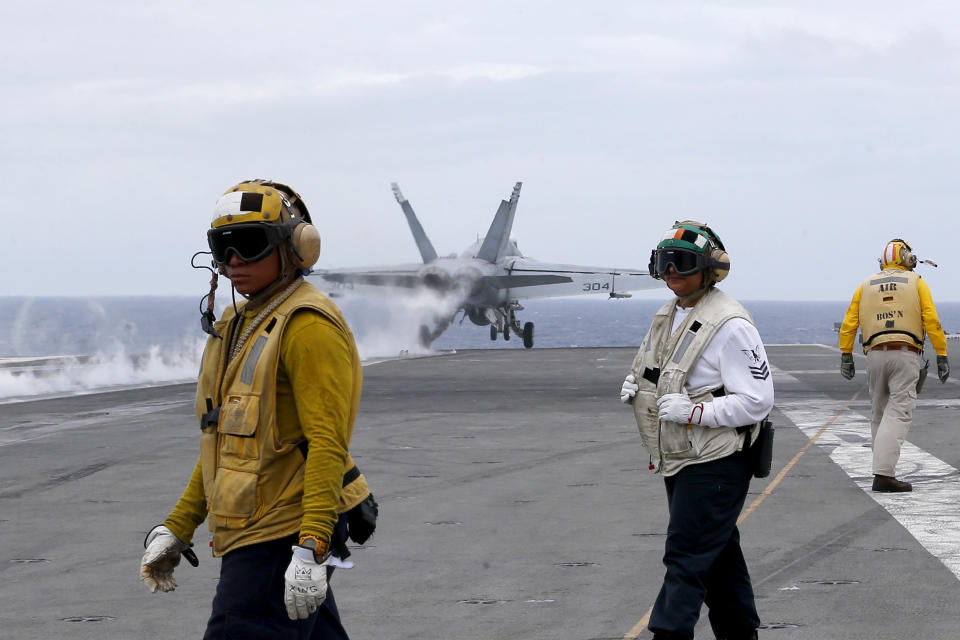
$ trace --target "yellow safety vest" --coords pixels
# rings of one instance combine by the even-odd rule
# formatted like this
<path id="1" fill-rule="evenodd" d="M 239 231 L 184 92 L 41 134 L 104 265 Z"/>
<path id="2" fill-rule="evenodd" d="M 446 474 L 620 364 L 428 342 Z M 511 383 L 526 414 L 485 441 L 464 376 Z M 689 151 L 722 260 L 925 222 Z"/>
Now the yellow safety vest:
<path id="1" fill-rule="evenodd" d="M 265 319 L 250 336 L 238 355 L 227 363 L 235 314 L 229 306 L 215 328 L 223 338 L 209 338 L 203 355 L 194 409 L 203 426 L 219 407 L 218 420 L 203 428 L 201 439 L 201 462 L 204 490 L 208 507 L 208 523 L 213 536 L 214 555 L 220 556 L 237 547 L 278 538 L 298 532 L 301 523 L 305 457 L 301 450 L 305 438 L 280 440 L 276 422 L 276 382 L 281 341 L 286 324 L 294 311 L 305 308 L 319 312 L 347 336 L 353 351 L 354 393 L 349 417 L 348 436 L 352 430 L 359 403 L 362 371 L 352 334 L 335 305 L 312 285 L 304 282 Z M 343 512 L 361 502 L 369 492 L 362 474 L 352 473 L 354 486 L 343 490 L 338 511 Z M 344 472 L 356 469 L 348 454 Z"/>

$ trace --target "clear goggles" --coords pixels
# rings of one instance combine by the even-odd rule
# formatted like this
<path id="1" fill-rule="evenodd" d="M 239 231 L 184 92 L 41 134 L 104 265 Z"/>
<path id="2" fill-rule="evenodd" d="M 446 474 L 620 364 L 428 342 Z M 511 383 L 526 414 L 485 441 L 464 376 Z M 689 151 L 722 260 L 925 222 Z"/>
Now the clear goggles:
<path id="1" fill-rule="evenodd" d="M 680 248 L 663 248 L 652 251 L 650 266 L 651 275 L 662 276 L 667 274 L 669 267 L 673 267 L 676 274 L 683 276 L 691 275 L 706 267 L 706 258 L 704 254 Z"/>
<path id="2" fill-rule="evenodd" d="M 243 261 L 249 263 L 261 260 L 270 254 L 272 250 L 286 239 L 287 230 L 279 225 L 256 223 L 242 223 L 207 230 L 208 242 L 214 261 L 219 264 L 226 264 L 230 258 L 230 254 L 234 253 Z"/>

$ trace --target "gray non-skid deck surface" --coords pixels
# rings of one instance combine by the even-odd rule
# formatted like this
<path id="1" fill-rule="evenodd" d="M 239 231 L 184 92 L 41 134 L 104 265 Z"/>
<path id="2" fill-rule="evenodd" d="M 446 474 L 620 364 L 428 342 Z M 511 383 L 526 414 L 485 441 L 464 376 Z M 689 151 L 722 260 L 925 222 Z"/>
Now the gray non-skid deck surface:
<path id="1" fill-rule="evenodd" d="M 333 583 L 345 625 L 354 639 L 623 638 L 653 603 L 661 580 L 666 508 L 661 478 L 649 472 L 629 408 L 618 403 L 618 389 L 633 355 L 633 349 L 464 351 L 441 357 L 385 362 L 366 367 L 364 397 L 351 446 L 381 505 L 381 524 L 370 546 L 355 549 L 356 569 L 336 572 Z M 205 527 L 197 533 L 201 567 L 180 566 L 175 573 L 181 586 L 172 594 L 149 594 L 137 580 L 143 533 L 165 516 L 182 489 L 197 456 L 197 430 L 192 412 L 191 384 L 1 405 L 0 414 L 0 638 L 200 638 L 220 564 L 209 556 Z M 842 639 L 957 638 L 958 578 L 816 446 L 811 446 L 740 529 L 754 581 L 766 638 Z M 839 378 L 837 351 L 815 346 L 770 346 L 779 403 L 814 407 L 847 400 L 863 388 L 851 410 L 867 416 L 865 360 L 858 356 L 858 377 L 850 383 Z M 957 381 L 942 385 L 931 379 L 924 393 L 909 440 L 952 466 L 960 466 L 960 426 L 956 419 Z M 778 410 L 774 474 L 753 484 L 749 504 L 810 439 Z M 704 618 L 697 637 L 713 637 Z"/>

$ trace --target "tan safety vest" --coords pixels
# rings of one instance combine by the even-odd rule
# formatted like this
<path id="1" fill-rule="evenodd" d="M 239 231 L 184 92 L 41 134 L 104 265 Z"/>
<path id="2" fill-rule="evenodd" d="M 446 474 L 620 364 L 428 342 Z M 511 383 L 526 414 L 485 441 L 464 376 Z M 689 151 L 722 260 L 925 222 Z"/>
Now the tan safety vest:
<path id="1" fill-rule="evenodd" d="M 278 538 L 298 532 L 301 524 L 305 457 L 301 450 L 304 437 L 280 440 L 276 422 L 276 383 L 281 339 L 288 321 L 295 309 L 308 308 L 320 313 L 344 333 L 353 349 L 354 395 L 349 417 L 348 435 L 352 435 L 353 423 L 359 403 L 362 369 L 351 332 L 335 305 L 312 285 L 304 282 L 262 322 L 250 336 L 238 355 L 227 365 L 227 356 L 234 324 L 234 310 L 229 306 L 215 328 L 222 338 L 209 337 L 203 355 L 194 408 L 203 425 L 211 411 L 220 408 L 218 422 L 203 429 L 201 437 L 201 463 L 214 555 L 220 556 L 237 547 Z M 363 500 L 368 492 L 363 475 L 354 480 L 364 485 L 344 489 L 339 510 L 343 512 Z M 344 472 L 356 467 L 348 455 Z"/>
<path id="2" fill-rule="evenodd" d="M 859 309 L 859 322 L 863 339 L 863 347 L 865 352 L 878 345 L 889 342 L 909 342 L 922 349 L 925 337 L 920 301 L 917 284 L 919 277 L 916 273 L 901 269 L 886 269 L 865 280 L 861 286 L 861 299 Z"/>
<path id="3" fill-rule="evenodd" d="M 745 436 L 734 427 L 713 427 L 683 424 L 658 420 L 657 398 L 669 393 L 682 393 L 689 373 L 720 327 L 731 318 L 744 318 L 752 324 L 753 320 L 748 311 L 736 300 L 716 288 L 709 290 L 696 304 L 684 323 L 671 333 L 677 299 L 667 302 L 656 314 L 649 330 L 634 360 L 631 370 L 640 387 L 632 404 L 643 444 L 650 454 L 653 469 L 666 476 L 673 475 L 687 465 L 722 458 L 742 449 Z M 713 401 L 713 394 L 709 391 L 691 397 L 694 403 Z"/>

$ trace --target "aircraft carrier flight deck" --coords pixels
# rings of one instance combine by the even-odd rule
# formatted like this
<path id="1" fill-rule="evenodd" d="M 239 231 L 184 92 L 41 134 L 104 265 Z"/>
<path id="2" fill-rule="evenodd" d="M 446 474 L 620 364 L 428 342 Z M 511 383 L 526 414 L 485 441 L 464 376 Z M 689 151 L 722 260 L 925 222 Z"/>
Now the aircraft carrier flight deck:
<path id="1" fill-rule="evenodd" d="M 635 352 L 633 348 L 519 349 L 469 352 L 369 363 L 351 450 L 381 506 L 377 533 L 365 547 L 352 547 L 356 568 L 337 571 L 331 581 L 346 629 L 354 639 L 565 640 L 650 638 L 644 624 L 663 578 L 662 556 L 667 518 L 663 479 L 651 472 L 629 407 L 618 402 L 619 388 Z M 838 349 L 821 345 L 767 345 L 776 387 L 774 464 L 770 477 L 753 481 L 740 524 L 742 544 L 754 583 L 763 639 L 853 640 L 956 639 L 960 591 L 960 384 L 955 377 L 940 385 L 932 364 L 898 468 L 898 476 L 914 484 L 912 494 L 871 493 L 869 401 L 865 357 L 856 355 L 857 376 L 850 382 L 840 377 Z M 203 525 L 196 534 L 199 568 L 180 563 L 175 593 L 151 594 L 139 583 L 138 568 L 145 532 L 164 519 L 183 489 L 199 453 L 192 383 L 4 404 L 0 412 L 0 638 L 130 638 L 174 640 L 200 637 L 209 613 L 220 563 L 207 552 L 209 533 Z M 696 637 L 712 638 L 704 611 Z M 960 363 L 960 345 L 950 341 L 951 362 Z"/>

